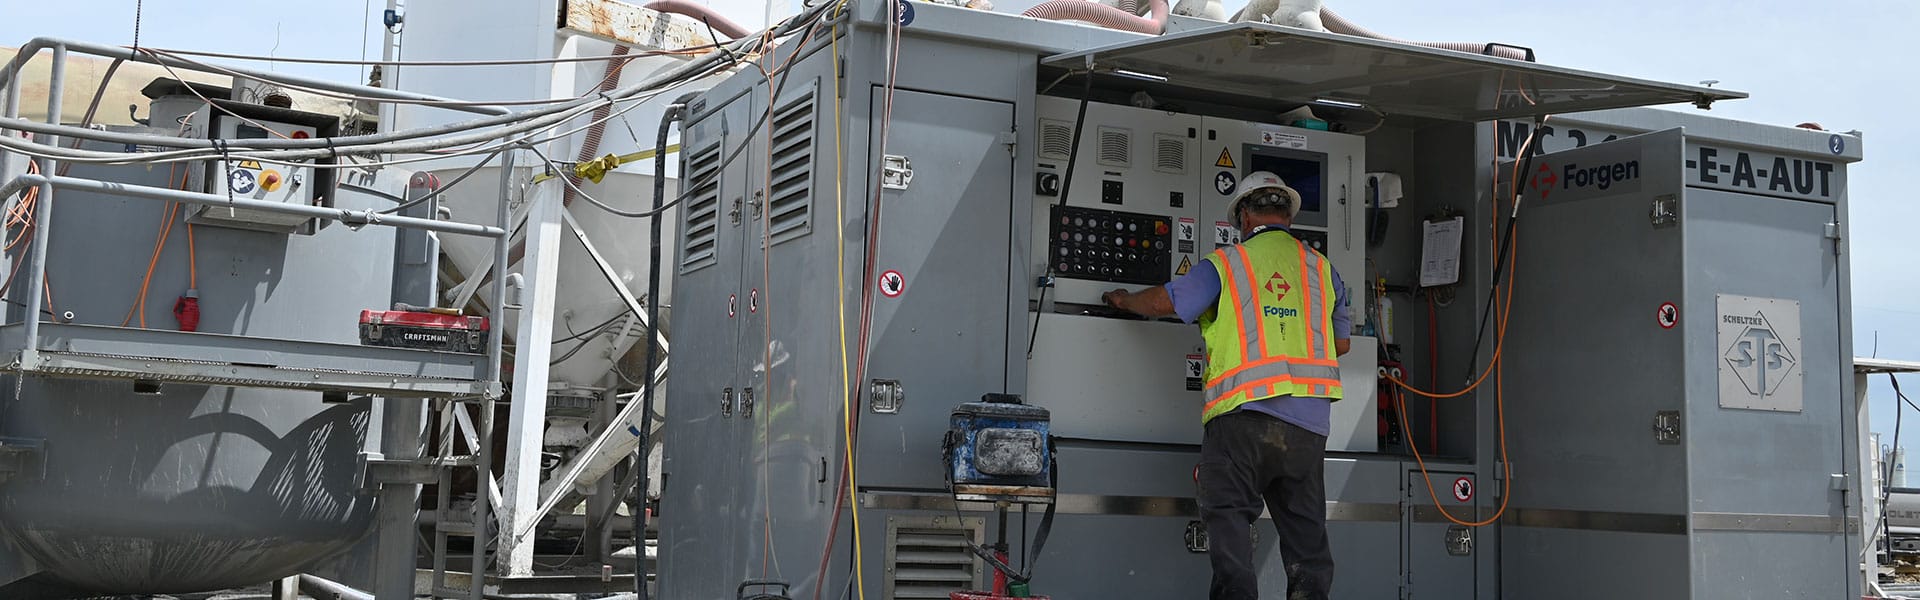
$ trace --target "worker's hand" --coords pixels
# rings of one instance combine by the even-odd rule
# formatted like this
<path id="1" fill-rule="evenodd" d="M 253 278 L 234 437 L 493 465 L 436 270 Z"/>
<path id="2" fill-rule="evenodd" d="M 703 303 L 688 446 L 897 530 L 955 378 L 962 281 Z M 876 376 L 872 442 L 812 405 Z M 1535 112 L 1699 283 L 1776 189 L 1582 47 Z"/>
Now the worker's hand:
<path id="1" fill-rule="evenodd" d="M 1116 289 L 1102 294 L 1102 299 L 1105 304 L 1111 307 L 1119 309 L 1124 309 L 1123 303 L 1130 294 L 1127 290 L 1121 289 Z"/>

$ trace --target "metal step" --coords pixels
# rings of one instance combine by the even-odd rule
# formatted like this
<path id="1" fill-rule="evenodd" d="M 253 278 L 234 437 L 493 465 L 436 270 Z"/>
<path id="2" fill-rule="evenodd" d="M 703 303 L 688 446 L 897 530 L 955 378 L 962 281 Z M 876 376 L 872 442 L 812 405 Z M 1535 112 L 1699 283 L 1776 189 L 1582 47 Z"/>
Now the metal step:
<path id="1" fill-rule="evenodd" d="M 41 323 L 38 350 L 29 352 L 23 323 L 0 326 L 0 355 L 7 358 L 0 371 L 59 378 L 116 379 L 169 383 L 283 389 L 425 398 L 477 397 L 488 392 L 486 359 L 482 355 L 176 331 L 51 323 Z"/>

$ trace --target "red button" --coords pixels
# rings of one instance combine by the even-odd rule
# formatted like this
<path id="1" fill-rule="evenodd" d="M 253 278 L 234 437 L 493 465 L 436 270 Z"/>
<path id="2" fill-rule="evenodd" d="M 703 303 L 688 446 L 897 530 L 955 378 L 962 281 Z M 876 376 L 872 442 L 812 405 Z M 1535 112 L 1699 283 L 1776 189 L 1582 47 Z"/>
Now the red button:
<path id="1" fill-rule="evenodd" d="M 1166 235 L 1169 231 L 1169 226 L 1167 222 L 1161 221 L 1156 221 L 1154 227 L 1155 235 Z"/>

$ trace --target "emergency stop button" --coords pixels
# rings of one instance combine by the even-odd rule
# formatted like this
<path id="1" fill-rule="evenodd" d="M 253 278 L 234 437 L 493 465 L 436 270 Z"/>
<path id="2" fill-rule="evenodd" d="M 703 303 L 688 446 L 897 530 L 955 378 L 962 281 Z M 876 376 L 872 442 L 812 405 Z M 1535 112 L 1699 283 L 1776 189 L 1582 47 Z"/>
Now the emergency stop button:
<path id="1" fill-rule="evenodd" d="M 264 170 L 260 178 L 261 187 L 268 192 L 276 191 L 284 181 L 283 177 L 277 170 Z"/>
<path id="2" fill-rule="evenodd" d="M 1169 225 L 1166 221 L 1160 221 L 1156 220 L 1154 226 L 1154 231 L 1155 235 L 1164 235 L 1168 234 L 1170 230 Z"/>

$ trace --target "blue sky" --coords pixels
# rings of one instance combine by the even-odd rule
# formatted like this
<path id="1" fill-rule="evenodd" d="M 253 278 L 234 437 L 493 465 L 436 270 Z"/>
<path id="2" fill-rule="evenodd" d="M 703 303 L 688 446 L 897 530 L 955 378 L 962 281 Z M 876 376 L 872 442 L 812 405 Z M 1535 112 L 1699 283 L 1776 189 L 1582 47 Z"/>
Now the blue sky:
<path id="1" fill-rule="evenodd" d="M 1920 4 L 1903 0 L 1832 0 L 1824 2 L 1765 0 L 1622 0 L 1582 3 L 1487 0 L 1475 2 L 1367 1 L 1329 2 L 1329 7 L 1376 31 L 1409 39 L 1444 41 L 1499 41 L 1533 47 L 1546 63 L 1674 82 L 1720 81 L 1720 86 L 1752 93 L 1752 99 L 1716 104 L 1715 115 L 1785 125 L 1814 120 L 1835 131 L 1863 130 L 1867 160 L 1850 169 L 1856 354 L 1871 354 L 1877 331 L 1879 356 L 1920 360 L 1920 282 L 1911 265 L 1920 251 L 1920 237 L 1911 232 L 1920 215 L 1902 175 L 1920 168 L 1920 121 L 1906 111 L 1920 94 L 1912 58 L 1920 55 L 1913 28 L 1920 23 Z M 141 44 L 160 47 L 310 57 L 355 58 L 378 55 L 380 1 L 337 0 L 230 2 L 195 0 L 145 0 Z M 134 0 L 0 0 L 8 16 L 0 21 L 0 45 L 16 46 L 39 34 L 121 45 L 132 42 Z M 278 64 L 271 66 L 280 72 L 350 81 L 363 79 L 359 67 Z M 1893 421 L 1891 393 L 1883 376 L 1873 381 L 1875 429 L 1888 432 Z M 1920 447 L 1920 414 L 1907 437 Z M 363 38 L 363 21 L 370 17 L 377 27 Z"/>

